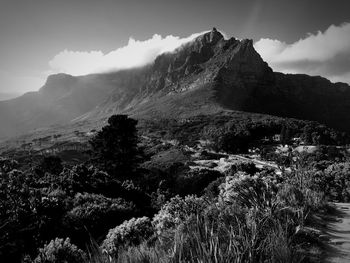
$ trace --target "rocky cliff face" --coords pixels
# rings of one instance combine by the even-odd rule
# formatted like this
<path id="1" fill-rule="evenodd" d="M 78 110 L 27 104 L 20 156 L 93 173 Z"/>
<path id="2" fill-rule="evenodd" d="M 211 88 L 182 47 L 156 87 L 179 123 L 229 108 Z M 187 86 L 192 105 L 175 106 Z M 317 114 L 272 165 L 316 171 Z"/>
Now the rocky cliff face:
<path id="1" fill-rule="evenodd" d="M 30 93 L 16 99 L 0 103 L 0 137 L 22 133 L 34 128 L 60 123 L 67 123 L 87 119 L 91 120 L 104 118 L 116 113 L 126 113 L 142 118 L 172 117 L 177 118 L 228 110 L 235 110 L 265 113 L 280 116 L 292 117 L 319 121 L 340 129 L 350 130 L 350 87 L 346 84 L 334 84 L 323 78 L 304 75 L 289 75 L 274 73 L 255 50 L 251 40 L 225 39 L 215 28 L 172 52 L 160 55 L 152 64 L 141 68 L 109 73 L 75 77 L 64 74 L 60 74 L 49 77 L 46 84 L 37 92 Z"/>
<path id="2" fill-rule="evenodd" d="M 265 88 L 272 87 L 274 76 L 273 72 L 254 49 L 252 40 L 238 40 L 234 38 L 225 40 L 221 33 L 214 29 L 171 53 L 163 54 L 156 58 L 155 62 L 134 79 L 134 83 L 125 83 L 127 87 L 117 90 L 113 102 L 109 97 L 108 102 L 101 105 L 98 110 L 89 113 L 90 117 L 106 112 L 115 113 L 115 105 L 122 106 L 124 112 L 145 116 L 155 115 L 170 116 L 197 114 L 201 112 L 215 111 L 221 107 L 238 110 L 262 111 L 265 107 L 261 103 L 260 96 L 267 96 Z M 138 83 L 138 89 L 132 89 L 135 83 Z M 125 100 L 125 90 L 129 94 Z"/>

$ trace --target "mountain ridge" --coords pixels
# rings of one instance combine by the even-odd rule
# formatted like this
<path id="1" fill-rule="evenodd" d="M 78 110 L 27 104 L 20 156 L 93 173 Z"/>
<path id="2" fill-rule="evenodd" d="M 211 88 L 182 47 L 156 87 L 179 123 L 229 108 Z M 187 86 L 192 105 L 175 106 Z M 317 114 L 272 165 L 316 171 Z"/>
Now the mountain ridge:
<path id="1" fill-rule="evenodd" d="M 0 137 L 6 137 L 24 133 L 29 130 L 54 124 L 62 124 L 84 120 L 97 120 L 118 113 L 124 113 L 140 118 L 174 117 L 179 118 L 205 113 L 209 114 L 224 110 L 233 110 L 253 112 L 318 121 L 343 130 L 350 131 L 350 86 L 343 83 L 332 83 L 323 77 L 313 77 L 300 74 L 296 75 L 274 72 L 255 50 L 252 40 L 225 39 L 221 33 L 214 29 L 183 45 L 174 51 L 159 55 L 153 63 L 139 68 L 76 77 L 66 74 L 58 74 L 49 76 L 44 86 L 37 92 L 28 93 L 16 99 L 0 102 Z"/>

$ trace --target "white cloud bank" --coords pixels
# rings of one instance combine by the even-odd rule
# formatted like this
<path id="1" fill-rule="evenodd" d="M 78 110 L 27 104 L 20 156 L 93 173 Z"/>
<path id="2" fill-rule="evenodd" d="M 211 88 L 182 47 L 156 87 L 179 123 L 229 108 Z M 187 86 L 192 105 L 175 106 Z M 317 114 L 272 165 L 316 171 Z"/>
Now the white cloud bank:
<path id="1" fill-rule="evenodd" d="M 287 73 L 303 73 L 313 75 L 320 75 L 326 77 L 335 82 L 340 81 L 350 83 L 350 23 L 345 23 L 339 26 L 332 25 L 324 32 L 319 31 L 315 34 L 310 34 L 306 37 L 294 43 L 290 44 L 278 40 L 268 39 L 262 39 L 255 43 L 255 47 L 265 61 L 276 71 Z"/>
<path id="2" fill-rule="evenodd" d="M 87 74 L 112 71 L 131 68 L 145 65 L 152 62 L 159 55 L 165 52 L 170 52 L 208 31 L 197 33 L 185 38 L 169 35 L 164 38 L 156 33 L 152 38 L 144 41 L 140 41 L 130 38 L 127 45 L 105 54 L 101 51 L 73 51 L 65 50 L 56 55 L 49 63 L 52 73 L 65 73 L 73 75 L 85 75 Z"/>

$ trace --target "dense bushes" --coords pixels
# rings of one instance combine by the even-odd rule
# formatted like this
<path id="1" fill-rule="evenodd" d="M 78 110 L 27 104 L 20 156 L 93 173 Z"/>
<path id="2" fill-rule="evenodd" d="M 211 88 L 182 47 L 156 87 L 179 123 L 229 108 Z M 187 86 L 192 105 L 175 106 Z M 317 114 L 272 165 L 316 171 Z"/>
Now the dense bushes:
<path id="1" fill-rule="evenodd" d="M 83 248 L 92 236 L 97 240 L 105 235 L 110 228 L 137 214 L 139 210 L 135 206 L 130 199 L 126 200 L 122 197 L 128 196 L 130 189 L 121 183 L 111 179 L 104 173 L 94 168 L 88 168 L 81 165 L 70 169 L 64 169 L 58 176 L 47 173 L 40 173 L 36 170 L 23 171 L 15 170 L 8 171 L 6 163 L 2 171 L 0 181 L 0 262 L 19 262 L 24 254 L 35 255 L 38 248 L 57 236 L 70 236 L 75 243 Z M 107 197 L 103 193 L 114 196 L 116 197 Z M 43 263 L 52 261 L 39 261 Z M 148 202 L 144 198 L 143 203 Z M 83 192 L 84 190 L 91 193 Z"/>
<path id="2" fill-rule="evenodd" d="M 319 183 L 322 188 L 323 186 L 325 192 L 329 198 L 329 199 L 339 201 L 346 202 L 350 202 L 350 163 L 337 163 L 329 166 L 325 169 L 324 174 L 321 174 L 322 177 Z"/>
<path id="3" fill-rule="evenodd" d="M 66 217 L 67 223 L 70 227 L 74 227 L 84 232 L 84 229 L 87 228 L 91 234 L 97 237 L 109 228 L 118 222 L 120 223 L 124 220 L 136 214 L 136 208 L 131 202 L 127 202 L 120 198 L 108 198 L 102 195 L 83 193 L 85 194 L 77 193 L 73 200 L 73 208 L 69 211 L 67 213 Z"/>
<path id="4" fill-rule="evenodd" d="M 300 189 L 274 173 L 261 173 L 250 175 L 240 172 L 226 178 L 219 188 L 221 193 L 211 198 L 191 196 L 181 197 L 177 196 L 168 201 L 154 217 L 151 226 L 149 220 L 145 218 L 139 226 L 136 222 L 142 219 L 133 219 L 111 230 L 103 244 L 104 249 L 110 245 L 115 262 L 123 262 L 120 260 L 126 258 L 132 262 L 141 262 L 145 259 L 158 259 L 154 262 L 300 262 L 302 258 L 306 256 L 306 251 L 317 244 L 311 242 L 300 244 L 301 232 L 304 239 L 306 234 L 302 230 L 306 223 L 307 216 L 312 212 L 312 208 L 324 205 L 324 201 L 310 189 Z M 136 232 L 153 229 L 155 239 L 150 243 L 146 242 L 139 244 L 140 240 L 136 238 L 136 242 L 130 242 Z M 151 237 L 151 231 L 146 235 Z"/>
<path id="5" fill-rule="evenodd" d="M 21 169 L 16 161 L 0 159 L 0 262 L 19 262 L 25 254 L 27 262 L 36 257 L 35 262 L 122 262 L 297 262 L 314 243 L 301 241 L 300 235 L 311 215 L 324 206 L 325 199 L 345 200 L 350 199 L 350 169 L 345 157 L 331 151 L 322 150 L 322 155 L 294 156 L 292 151 L 280 165 L 288 165 L 289 170 L 283 169 L 280 176 L 272 169 L 258 169 L 253 163 L 238 162 L 224 173 L 211 169 L 193 169 L 189 161 L 193 159 L 189 153 L 184 158 L 172 160 L 173 152 L 168 149 L 169 155 L 145 159 L 142 169 L 138 167 L 139 161 L 135 122 L 125 116 L 111 118 L 108 126 L 93 139 L 95 146 L 92 160 L 83 164 L 68 166 L 55 157 L 45 158 L 30 169 Z M 221 135 L 213 139 L 221 149 L 233 152 L 244 152 L 253 140 L 257 140 L 262 136 L 278 133 L 282 120 L 263 119 L 260 123 L 250 120 L 238 123 L 225 117 L 214 121 L 209 136 Z M 176 135 L 181 136 L 181 127 L 199 130 L 194 136 L 200 136 L 200 130 L 207 130 L 198 119 L 194 123 L 188 122 L 180 123 Z M 98 252 L 85 249 L 91 238 L 97 243 Z M 164 167 L 153 162 L 168 160 Z M 332 155 L 332 163 L 324 161 Z M 129 152 L 121 159 L 124 150 Z M 70 237 L 64 240 L 56 237 Z M 295 132 L 291 125 L 291 135 Z M 108 172 L 101 169 L 109 167 Z M 224 133 L 217 133 L 218 129 Z"/>
<path id="6" fill-rule="evenodd" d="M 86 261 L 87 257 L 83 251 L 73 244 L 71 243 L 69 238 L 63 239 L 57 238 L 50 241 L 50 243 L 46 245 L 40 250 L 39 254 L 34 261 L 34 263 L 61 263 L 65 262 L 74 263 L 80 263 Z"/>
<path id="7" fill-rule="evenodd" d="M 114 195 L 119 197 L 112 198 L 96 192 L 101 192 L 105 189 L 104 185 L 118 185 L 122 190 L 124 185 L 109 180 L 105 173 L 99 171 L 94 168 L 87 168 L 82 165 L 64 170 L 58 176 L 47 173 L 40 173 L 36 170 L 23 171 L 15 170 L 8 171 L 9 164 L 4 165 L 0 180 L 0 261 L 19 262 L 23 254 L 35 255 L 38 247 L 60 235 L 70 236 L 76 244 L 83 246 L 89 239 L 91 234 L 97 239 L 105 234 L 108 229 L 137 214 L 138 210 L 133 203 L 122 198 L 128 190 L 118 192 L 118 188 L 114 188 Z M 80 193 L 85 190 L 91 193 Z"/>
<path id="8" fill-rule="evenodd" d="M 223 151 L 231 153 L 246 153 L 251 145 L 256 144 L 261 144 L 260 140 L 267 138 L 272 138 L 275 134 L 280 135 L 279 142 L 283 144 L 289 144 L 293 137 L 299 137 L 305 144 L 312 145 L 344 145 L 350 143 L 350 136 L 344 132 L 340 132 L 321 124 L 315 122 L 295 120 L 296 119 L 282 119 L 274 117 L 271 117 L 271 119 L 262 117 L 261 119 L 249 119 L 249 118 L 238 121 L 233 118 L 227 120 L 219 125 L 215 123 L 210 125 L 204 126 L 201 131 L 200 138 L 211 141 L 210 147 L 217 151 Z"/>

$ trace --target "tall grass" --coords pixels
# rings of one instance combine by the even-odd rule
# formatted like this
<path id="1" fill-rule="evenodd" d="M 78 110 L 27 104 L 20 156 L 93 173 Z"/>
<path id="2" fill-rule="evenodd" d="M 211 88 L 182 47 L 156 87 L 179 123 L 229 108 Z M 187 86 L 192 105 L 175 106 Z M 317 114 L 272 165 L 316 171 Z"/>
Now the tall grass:
<path id="1" fill-rule="evenodd" d="M 233 217 L 229 225 L 219 221 L 211 221 L 201 215 L 197 215 L 184 223 L 172 232 L 171 242 L 164 242 L 161 237 L 153 244 L 149 244 L 145 242 L 138 246 L 133 246 L 119 249 L 117 257 L 111 258 L 103 254 L 101 250 L 91 254 L 89 262 L 96 263 L 122 263 L 120 262 L 132 263 L 210 263 L 277 262 L 288 262 L 292 263 L 301 262 L 303 257 L 292 245 L 292 237 L 290 236 L 288 226 L 278 220 L 272 218 L 264 219 L 260 218 L 250 219 L 250 224 L 238 217 Z"/>

